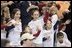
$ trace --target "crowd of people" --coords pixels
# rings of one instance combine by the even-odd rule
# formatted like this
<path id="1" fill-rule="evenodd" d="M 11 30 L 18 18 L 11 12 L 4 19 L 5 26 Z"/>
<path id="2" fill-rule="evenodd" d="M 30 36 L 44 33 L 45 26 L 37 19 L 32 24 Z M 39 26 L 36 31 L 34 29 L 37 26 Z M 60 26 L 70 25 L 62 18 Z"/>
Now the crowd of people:
<path id="1" fill-rule="evenodd" d="M 60 5 L 59 3 L 56 2 L 58 1 L 1 1 L 1 47 L 71 47 L 71 1 L 61 1 L 61 3 Z M 62 8 L 61 4 L 63 4 L 68 4 L 69 6 L 61 12 Z"/>

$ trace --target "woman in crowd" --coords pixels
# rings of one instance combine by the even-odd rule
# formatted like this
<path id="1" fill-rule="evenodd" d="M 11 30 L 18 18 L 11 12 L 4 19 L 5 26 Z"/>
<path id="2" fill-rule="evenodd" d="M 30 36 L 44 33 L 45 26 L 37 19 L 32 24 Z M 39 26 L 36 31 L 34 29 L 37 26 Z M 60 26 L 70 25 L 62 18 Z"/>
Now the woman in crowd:
<path id="1" fill-rule="evenodd" d="M 54 39 L 54 32 L 53 28 L 52 21 L 48 19 L 46 23 L 45 22 L 44 30 L 41 32 L 43 32 L 43 36 L 44 38 L 43 37 L 44 42 L 43 43 L 44 47 L 53 47 Z M 44 40 L 45 39 L 47 40 Z"/>
<path id="2" fill-rule="evenodd" d="M 20 43 L 20 34 L 22 31 L 22 27 L 20 17 L 21 12 L 20 11 L 18 8 L 15 8 L 12 13 L 12 18 L 13 16 L 12 20 L 10 20 L 7 24 L 7 26 L 14 26 L 14 29 L 13 27 L 10 31 L 9 29 L 9 34 L 8 38 L 12 44 L 13 45 L 19 45 Z"/>
<path id="3" fill-rule="evenodd" d="M 37 38 L 34 40 L 33 41 L 36 47 L 42 46 L 42 32 L 41 34 L 42 27 L 41 23 L 38 18 L 39 18 L 39 12 L 38 7 L 33 5 L 34 6 L 32 6 L 27 9 L 31 9 L 29 10 L 33 19 L 29 22 L 28 26 L 31 28 L 32 32 L 32 34 Z"/>

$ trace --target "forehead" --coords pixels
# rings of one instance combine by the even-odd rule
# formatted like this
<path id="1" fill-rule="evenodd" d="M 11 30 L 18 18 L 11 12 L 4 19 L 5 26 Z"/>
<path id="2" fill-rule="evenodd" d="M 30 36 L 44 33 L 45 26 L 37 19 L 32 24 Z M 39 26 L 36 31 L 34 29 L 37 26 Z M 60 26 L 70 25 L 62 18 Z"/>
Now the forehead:
<path id="1" fill-rule="evenodd" d="M 63 38 L 65 36 L 60 36 L 57 38 Z"/>
<path id="2" fill-rule="evenodd" d="M 18 13 L 20 13 L 20 11 L 15 12 Z"/>
<path id="3" fill-rule="evenodd" d="M 39 14 L 39 11 L 37 10 L 33 12 L 35 13 L 33 14 Z"/>

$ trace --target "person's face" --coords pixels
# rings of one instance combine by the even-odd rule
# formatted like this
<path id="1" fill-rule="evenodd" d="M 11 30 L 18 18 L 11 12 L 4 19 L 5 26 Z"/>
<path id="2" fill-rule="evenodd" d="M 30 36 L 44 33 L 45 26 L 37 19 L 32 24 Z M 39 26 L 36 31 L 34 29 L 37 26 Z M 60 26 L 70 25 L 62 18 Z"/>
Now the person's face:
<path id="1" fill-rule="evenodd" d="M 48 8 L 44 7 L 43 7 L 41 12 L 45 15 L 46 12 L 48 12 Z"/>
<path id="2" fill-rule="evenodd" d="M 33 42 L 31 41 L 33 40 L 29 39 L 26 41 L 31 44 Z"/>
<path id="3" fill-rule="evenodd" d="M 28 39 L 24 42 L 28 45 L 31 45 L 32 44 L 32 40 L 31 39 Z"/>
<path id="4" fill-rule="evenodd" d="M 34 20 L 38 19 L 39 15 L 39 11 L 35 11 L 32 16 Z"/>
<path id="5" fill-rule="evenodd" d="M 25 32 L 30 32 L 31 31 L 30 27 L 27 26 L 25 29 Z"/>
<path id="6" fill-rule="evenodd" d="M 47 28 L 51 29 L 52 25 L 51 21 L 47 20 L 46 27 L 47 25 Z"/>
<path id="7" fill-rule="evenodd" d="M 51 6 L 50 8 L 50 12 L 51 14 L 55 14 L 57 12 L 57 8 L 55 6 Z"/>
<path id="8" fill-rule="evenodd" d="M 61 44 L 63 41 L 63 36 L 59 36 L 58 39 L 58 40 Z"/>
<path id="9" fill-rule="evenodd" d="M 14 17 L 16 18 L 20 18 L 20 16 L 21 12 L 19 11 L 16 12 Z"/>

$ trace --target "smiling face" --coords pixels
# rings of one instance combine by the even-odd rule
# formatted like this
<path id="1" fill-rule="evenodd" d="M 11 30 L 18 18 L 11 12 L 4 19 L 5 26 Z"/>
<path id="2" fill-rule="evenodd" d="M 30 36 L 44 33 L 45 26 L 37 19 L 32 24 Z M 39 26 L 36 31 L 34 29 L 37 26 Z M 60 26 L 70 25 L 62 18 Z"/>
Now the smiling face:
<path id="1" fill-rule="evenodd" d="M 48 29 L 51 29 L 52 25 L 52 22 L 48 20 L 47 21 L 46 25 Z"/>
<path id="2" fill-rule="evenodd" d="M 57 35 L 57 40 L 61 43 L 63 43 L 64 35 L 62 32 L 58 32 Z"/>
<path id="3" fill-rule="evenodd" d="M 14 18 L 20 18 L 20 16 L 21 12 L 19 11 L 18 10 L 15 14 Z"/>
<path id="4" fill-rule="evenodd" d="M 34 20 L 38 19 L 39 15 L 39 11 L 37 10 L 35 10 L 32 15 L 32 16 Z"/>
<path id="5" fill-rule="evenodd" d="M 64 42 L 63 41 L 63 36 L 60 36 L 57 38 L 60 43 Z"/>
<path id="6" fill-rule="evenodd" d="M 21 15 L 20 9 L 16 8 L 12 11 L 11 18 L 14 19 L 19 19 L 20 17 L 20 13 Z"/>

